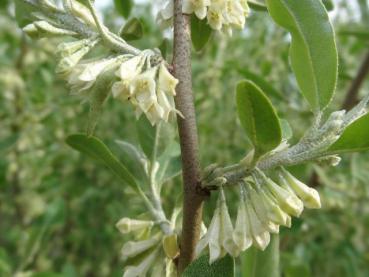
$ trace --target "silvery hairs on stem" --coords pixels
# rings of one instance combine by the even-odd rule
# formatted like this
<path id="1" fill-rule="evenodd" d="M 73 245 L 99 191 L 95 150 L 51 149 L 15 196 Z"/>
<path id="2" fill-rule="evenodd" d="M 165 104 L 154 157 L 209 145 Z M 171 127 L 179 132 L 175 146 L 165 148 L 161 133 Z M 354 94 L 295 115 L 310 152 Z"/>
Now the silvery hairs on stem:
<path id="1" fill-rule="evenodd" d="M 314 209 L 322 208 L 318 191 L 306 185 L 295 177 L 283 167 L 308 162 L 317 162 L 335 166 L 341 161 L 339 156 L 330 154 L 327 150 L 332 144 L 338 140 L 348 126 L 360 117 L 367 113 L 366 107 L 369 100 L 367 95 L 359 104 L 350 111 L 336 111 L 330 114 L 326 121 L 322 121 L 322 114 L 317 114 L 311 127 L 296 145 L 290 146 L 287 141 L 283 141 L 277 148 L 264 155 L 258 161 L 254 162 L 254 150 L 250 151 L 240 163 L 223 168 L 213 164 L 205 168 L 201 182 L 203 187 L 209 189 L 219 189 L 219 197 L 216 209 L 206 234 L 201 239 L 197 249 L 198 256 L 204 249 L 208 249 L 210 258 L 208 263 L 212 263 L 226 254 L 236 257 L 241 253 L 253 245 L 260 250 L 264 250 L 270 242 L 270 235 L 279 233 L 280 226 L 291 227 L 291 216 L 299 217 L 305 208 Z M 238 185 L 240 190 L 237 216 L 234 226 L 230 217 L 226 203 L 224 189 L 232 185 Z M 277 176 L 277 181 L 267 175 Z"/>
<path id="2" fill-rule="evenodd" d="M 52 0 L 23 0 L 33 11 L 31 15 L 34 21 L 23 28 L 24 32 L 33 38 L 64 37 L 68 36 L 73 38 L 73 41 L 61 42 L 57 48 L 57 53 L 59 57 L 59 62 L 55 72 L 61 77 L 66 80 L 71 89 L 71 93 L 80 96 L 90 104 L 90 110 L 88 128 L 88 134 L 92 134 L 102 110 L 103 105 L 111 93 L 114 98 L 123 102 L 129 102 L 134 106 L 137 119 L 143 113 L 154 126 L 162 121 L 168 122 L 169 119 L 180 113 L 176 110 L 174 102 L 175 88 L 178 82 L 167 69 L 167 65 L 157 50 L 140 50 L 130 45 L 122 38 L 108 30 L 99 18 L 91 0 L 80 1 L 74 0 L 63 0 L 63 8 L 58 7 Z M 108 51 L 105 57 L 92 57 L 84 58 L 98 45 L 103 46 Z"/>

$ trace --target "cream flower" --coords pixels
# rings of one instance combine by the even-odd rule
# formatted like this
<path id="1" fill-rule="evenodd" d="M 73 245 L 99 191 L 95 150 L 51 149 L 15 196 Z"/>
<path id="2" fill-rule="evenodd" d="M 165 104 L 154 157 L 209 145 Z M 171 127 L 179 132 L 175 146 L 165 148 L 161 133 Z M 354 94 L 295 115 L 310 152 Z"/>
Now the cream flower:
<path id="1" fill-rule="evenodd" d="M 244 202 L 246 206 L 248 225 L 250 226 L 251 236 L 252 234 L 253 245 L 254 245 L 261 250 L 265 250 L 265 249 L 268 245 L 270 241 L 270 235 L 268 231 L 256 214 L 254 207 L 250 204 L 250 199 L 248 199 L 249 201 Z"/>
<path id="2" fill-rule="evenodd" d="M 147 255 L 138 265 L 134 265 L 126 266 L 124 272 L 123 277 L 131 277 L 146 276 L 147 272 L 152 268 L 155 261 L 159 255 L 160 251 L 159 247 Z"/>
<path id="3" fill-rule="evenodd" d="M 159 71 L 158 88 L 160 90 L 162 90 L 171 95 L 175 97 L 176 93 L 175 89 L 179 81 L 174 77 L 173 77 L 164 64 L 165 63 L 161 63 Z"/>
<path id="4" fill-rule="evenodd" d="M 302 201 L 293 194 L 279 186 L 271 180 L 272 179 L 267 178 L 265 183 L 275 198 L 282 209 L 283 210 L 289 214 L 294 216 L 299 217 L 303 210 L 303 205 Z"/>
<path id="5" fill-rule="evenodd" d="M 282 168 L 282 173 L 283 177 L 287 182 L 288 184 L 296 194 L 300 197 L 304 204 L 307 208 L 317 209 L 321 208 L 321 203 L 319 193 L 314 189 L 309 187 L 300 181 L 291 174 L 286 170 Z"/>
<path id="6" fill-rule="evenodd" d="M 190 14 L 195 13 L 198 18 L 200 19 L 204 19 L 206 16 L 207 12 L 207 8 L 210 4 L 210 0 L 184 0 L 182 10 L 185 13 Z"/>
<path id="7" fill-rule="evenodd" d="M 215 211 L 211 222 L 206 234 L 202 238 L 199 242 L 196 248 L 196 254 L 199 255 L 208 245 L 209 251 L 209 263 L 211 264 L 217 260 L 221 258 L 227 253 L 235 257 L 239 255 L 241 249 L 235 242 L 233 238 L 233 228 L 226 203 L 224 193 L 221 188 L 219 197 L 217 203 L 217 207 Z"/>
<path id="8" fill-rule="evenodd" d="M 220 30 L 221 30 L 223 23 L 223 16 L 221 11 L 211 8 L 209 8 L 207 16 L 208 24 L 214 29 L 219 31 Z"/>
<path id="9" fill-rule="evenodd" d="M 122 255 L 123 258 L 126 259 L 137 256 L 138 255 L 154 247 L 160 243 L 160 240 L 158 236 L 157 236 L 150 239 L 139 241 L 129 241 L 124 244 L 121 251 Z"/>
<path id="10" fill-rule="evenodd" d="M 141 220 L 127 218 L 125 217 L 118 221 L 119 222 L 115 225 L 122 234 L 127 234 L 131 232 L 138 232 L 148 228 L 151 228 L 154 224 L 154 222 L 153 221 Z"/>
<path id="11" fill-rule="evenodd" d="M 233 234 L 233 238 L 235 243 L 238 245 L 241 251 L 244 251 L 249 248 L 252 244 L 252 236 L 249 224 L 245 201 L 244 196 L 242 196 L 238 208 L 237 217 L 235 227 Z"/>

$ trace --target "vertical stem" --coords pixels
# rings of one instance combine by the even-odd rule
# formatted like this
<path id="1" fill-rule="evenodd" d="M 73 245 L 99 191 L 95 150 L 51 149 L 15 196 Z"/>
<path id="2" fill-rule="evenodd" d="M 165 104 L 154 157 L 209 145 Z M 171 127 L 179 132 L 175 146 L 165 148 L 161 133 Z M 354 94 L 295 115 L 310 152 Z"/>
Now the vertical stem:
<path id="1" fill-rule="evenodd" d="M 185 268 L 194 258 L 196 245 L 199 239 L 202 219 L 202 211 L 205 194 L 201 192 L 198 188 L 200 177 L 200 173 L 198 153 L 198 140 L 195 111 L 192 91 L 191 48 L 190 25 L 190 16 L 182 13 L 182 0 L 174 0 L 174 46 L 173 65 L 174 75 L 179 81 L 176 91 L 177 95 L 175 99 L 177 109 L 183 114 L 184 118 L 178 117 L 178 125 L 181 149 L 184 191 L 182 232 L 181 241 L 181 253 L 179 259 L 178 270 L 181 274 Z"/>

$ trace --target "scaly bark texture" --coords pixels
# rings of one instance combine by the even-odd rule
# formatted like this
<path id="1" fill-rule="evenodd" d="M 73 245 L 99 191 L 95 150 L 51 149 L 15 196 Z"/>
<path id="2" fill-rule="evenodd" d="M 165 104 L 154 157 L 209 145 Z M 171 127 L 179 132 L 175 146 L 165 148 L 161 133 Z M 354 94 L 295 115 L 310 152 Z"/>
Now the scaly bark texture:
<path id="1" fill-rule="evenodd" d="M 190 20 L 190 16 L 182 13 L 182 0 L 174 0 L 174 46 L 173 67 L 174 75 L 179 81 L 176 91 L 177 95 L 175 99 L 177 109 L 183 114 L 184 118 L 178 117 L 178 125 L 181 149 L 183 177 L 183 188 L 184 192 L 183 207 L 183 217 L 181 243 L 180 245 L 181 249 L 178 266 L 179 273 L 182 273 L 185 268 L 195 258 L 195 248 L 199 238 L 202 219 L 202 212 L 205 195 L 199 190 L 200 172 L 198 153 L 198 140 L 195 111 L 192 90 L 191 49 Z"/>

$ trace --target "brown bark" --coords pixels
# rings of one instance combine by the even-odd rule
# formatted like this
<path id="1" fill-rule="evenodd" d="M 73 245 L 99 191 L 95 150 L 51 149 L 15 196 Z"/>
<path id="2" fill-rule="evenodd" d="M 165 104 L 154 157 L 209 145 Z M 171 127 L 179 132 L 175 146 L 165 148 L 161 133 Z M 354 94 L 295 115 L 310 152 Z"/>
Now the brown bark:
<path id="1" fill-rule="evenodd" d="M 182 273 L 185 268 L 195 258 L 195 248 L 199 239 L 202 217 L 203 202 L 206 194 L 201 192 L 199 188 L 200 172 L 198 148 L 198 138 L 195 111 L 192 88 L 191 51 L 190 15 L 182 14 L 182 0 L 174 0 L 174 48 L 173 65 L 174 75 L 179 81 L 176 91 L 177 95 L 175 99 L 177 109 L 183 114 L 184 118 L 178 117 L 178 125 L 181 149 L 183 177 L 183 189 L 184 193 L 183 206 L 183 216 L 181 242 L 181 249 L 178 266 L 179 273 Z"/>

